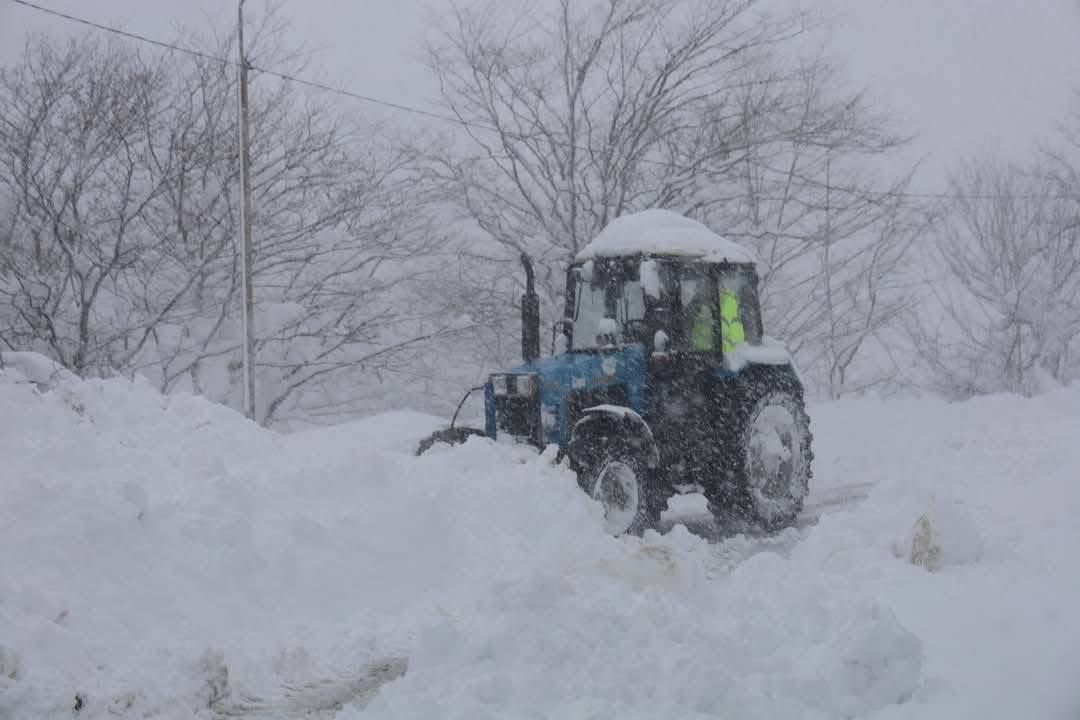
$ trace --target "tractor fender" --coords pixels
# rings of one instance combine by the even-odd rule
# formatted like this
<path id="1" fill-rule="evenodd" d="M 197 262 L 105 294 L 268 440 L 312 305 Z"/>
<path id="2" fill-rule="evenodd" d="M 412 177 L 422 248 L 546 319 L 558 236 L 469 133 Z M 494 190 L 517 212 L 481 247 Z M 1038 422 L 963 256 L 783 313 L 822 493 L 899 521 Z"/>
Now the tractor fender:
<path id="1" fill-rule="evenodd" d="M 724 354 L 724 370 L 730 373 L 738 373 L 750 365 L 769 365 L 773 366 L 790 365 L 801 384 L 801 374 L 795 363 L 793 355 L 782 341 L 763 335 L 759 344 L 753 345 L 745 343 Z"/>
<path id="2" fill-rule="evenodd" d="M 636 438 L 644 451 L 648 468 L 657 468 L 660 462 L 658 448 L 650 427 L 640 415 L 629 407 L 614 405 L 597 405 L 583 410 L 583 416 L 577 421 L 572 429 L 568 445 L 570 454 L 574 455 L 575 443 L 584 442 L 587 435 L 597 431 L 604 431 Z"/>

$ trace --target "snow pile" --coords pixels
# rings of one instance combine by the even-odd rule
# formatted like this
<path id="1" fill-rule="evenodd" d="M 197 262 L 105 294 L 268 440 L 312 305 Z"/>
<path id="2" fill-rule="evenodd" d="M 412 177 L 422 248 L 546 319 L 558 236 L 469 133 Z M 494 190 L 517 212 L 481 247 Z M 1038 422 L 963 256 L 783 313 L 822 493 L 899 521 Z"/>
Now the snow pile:
<path id="1" fill-rule="evenodd" d="M 283 437 L 262 430 L 225 408 L 185 395 L 162 397 L 145 384 L 116 380 L 67 383 L 44 395 L 6 375 L 0 377 L 0 403 L 9 410 L 0 421 L 0 452 L 3 456 L 0 544 L 6 549 L 0 580 L 0 637 L 6 677 L 0 677 L 0 718 L 67 716 L 79 704 L 81 717 L 110 717 L 129 708 L 131 717 L 202 717 L 226 695 L 280 698 L 283 687 L 348 675 L 375 658 L 408 654 L 423 626 L 439 623 L 447 609 L 468 607 L 495 582 L 526 575 L 574 551 L 566 541 L 579 527 L 591 528 L 593 542 L 612 543 L 600 532 L 598 508 L 582 496 L 573 477 L 527 450 L 474 445 L 452 454 L 440 449 L 418 460 L 410 456 L 416 439 L 437 423 L 424 415 L 398 414 L 322 431 Z"/>
<path id="2" fill-rule="evenodd" d="M 35 384 L 39 389 L 47 390 L 57 383 L 63 381 L 71 381 L 76 378 L 72 373 L 56 362 L 37 353 L 28 352 L 5 351 L 0 353 L 0 368 L 11 382 L 25 382 Z"/>
<path id="3" fill-rule="evenodd" d="M 409 677 L 384 689 L 369 708 L 378 717 L 656 717 L 670 711 L 673 717 L 743 717 L 748 718 L 861 716 L 910 697 L 919 684 L 921 645 L 886 609 L 868 600 L 849 597 L 836 602 L 822 582 L 775 575 L 787 565 L 781 557 L 757 555 L 727 581 L 711 583 L 693 571 L 693 548 L 657 542 L 628 556 L 551 568 L 523 581 L 504 584 L 472 607 L 422 636 L 413 656 Z"/>
<path id="4" fill-rule="evenodd" d="M 1080 709 L 1076 667 L 1080 667 L 1076 606 L 1080 606 L 1080 565 L 1075 560 L 1075 548 L 1080 547 L 1080 485 L 1076 468 L 1080 465 L 1080 386 L 1031 399 L 1001 394 L 954 405 L 931 399 L 880 402 L 871 400 L 834 402 L 812 411 L 817 452 L 814 477 L 823 483 L 840 478 L 869 483 L 868 499 L 827 517 L 793 550 L 792 557 L 826 564 L 830 573 L 887 601 L 902 624 L 922 641 L 925 655 L 924 682 L 901 717 L 1074 718 Z M 919 519 L 927 518 L 936 550 L 928 567 L 910 563 Z"/>
<path id="5" fill-rule="evenodd" d="M 1080 595 L 1080 574 L 1072 555 L 1080 540 L 1075 438 L 1080 430 L 1080 392 L 1071 389 L 1033 401 L 997 397 L 971 404 L 845 402 L 816 409 L 817 481 L 808 506 L 826 507 L 829 493 L 862 486 L 866 500 L 834 507 L 818 521 L 771 538 L 736 537 L 710 543 L 678 525 L 663 535 L 616 539 L 602 533 L 602 513 L 552 456 L 476 438 L 457 448 L 438 446 L 420 459 L 410 455 L 417 439 L 437 424 L 432 418 L 407 412 L 285 437 L 257 428 L 230 411 L 189 396 L 160 397 L 147 385 L 122 381 L 61 381 L 47 394 L 5 372 L 0 375 L 0 452 L 6 460 L 0 479 L 0 718 L 89 718 L 211 718 L 222 712 L 262 718 L 303 714 L 326 718 L 985 717 L 1073 717 L 1080 704 L 1071 670 L 1080 664 L 1071 629 Z M 931 574 L 895 552 L 930 507 L 945 561 Z M 974 555 L 961 541 L 979 538 Z"/>
<path id="6" fill-rule="evenodd" d="M 721 237 L 701 223 L 669 210 L 651 209 L 621 216 L 612 221 L 584 248 L 576 256 L 576 261 L 580 262 L 596 258 L 639 254 L 650 255 L 674 255 L 704 259 L 709 262 L 754 263 L 754 257 L 750 251 L 736 243 Z"/>
<path id="7" fill-rule="evenodd" d="M 920 516 L 903 543 L 899 554 L 905 554 L 913 564 L 934 572 L 947 565 L 958 565 L 978 560 L 981 550 L 982 542 L 979 532 L 959 503 L 943 504 L 935 503 L 927 512 Z"/>

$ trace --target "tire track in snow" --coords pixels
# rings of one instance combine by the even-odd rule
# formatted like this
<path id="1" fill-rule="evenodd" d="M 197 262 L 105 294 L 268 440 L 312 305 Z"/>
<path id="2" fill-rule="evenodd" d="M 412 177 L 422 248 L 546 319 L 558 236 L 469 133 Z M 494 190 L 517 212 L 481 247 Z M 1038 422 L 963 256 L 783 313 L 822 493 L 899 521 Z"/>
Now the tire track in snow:
<path id="1" fill-rule="evenodd" d="M 738 518 L 732 517 L 719 524 L 706 510 L 704 496 L 681 496 L 688 499 L 678 504 L 686 507 L 665 512 L 660 527 L 661 532 L 667 532 L 676 524 L 683 524 L 694 533 L 712 542 L 720 542 L 739 534 L 755 537 L 768 537 L 747 527 Z M 842 510 L 866 499 L 874 483 L 864 482 L 833 487 L 810 494 L 795 524 L 796 528 L 803 529 L 816 525 L 823 516 Z M 700 498 L 700 502 L 692 502 L 689 498 Z M 700 508 L 689 507 L 700 504 Z"/>
<path id="2" fill-rule="evenodd" d="M 393 657 L 370 663 L 354 672 L 301 682 L 282 683 L 280 697 L 266 698 L 241 692 L 234 698 L 231 692 L 212 704 L 213 717 L 217 720 L 227 720 L 231 718 L 263 718 L 267 720 L 282 718 L 331 718 L 347 704 L 363 709 L 383 685 L 404 675 L 408 665 L 407 658 Z"/>
<path id="3" fill-rule="evenodd" d="M 785 553 L 804 538 L 808 530 L 819 522 L 824 516 L 844 510 L 866 499 L 875 483 L 863 482 L 838 486 L 811 493 L 794 526 L 775 533 L 762 533 L 749 528 L 738 517 L 719 523 L 705 509 L 704 497 L 692 504 L 689 497 L 682 503 L 684 510 L 665 513 L 659 530 L 666 533 L 676 524 L 683 524 L 693 533 L 707 540 L 713 548 L 713 559 L 710 563 L 710 575 L 722 575 L 758 553 L 767 552 Z M 687 509 L 691 504 L 701 505 L 700 509 Z"/>

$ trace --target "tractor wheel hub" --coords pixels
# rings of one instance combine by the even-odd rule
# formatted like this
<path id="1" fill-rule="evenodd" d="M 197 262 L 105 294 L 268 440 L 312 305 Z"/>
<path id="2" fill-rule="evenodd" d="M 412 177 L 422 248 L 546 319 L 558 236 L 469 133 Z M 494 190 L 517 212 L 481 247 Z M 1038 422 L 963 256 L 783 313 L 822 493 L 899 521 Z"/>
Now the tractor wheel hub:
<path id="1" fill-rule="evenodd" d="M 628 464 L 618 461 L 609 461 L 598 474 L 591 495 L 600 502 L 604 510 L 604 528 L 611 534 L 618 535 L 626 532 L 633 524 L 637 516 L 640 490 L 638 475 Z"/>

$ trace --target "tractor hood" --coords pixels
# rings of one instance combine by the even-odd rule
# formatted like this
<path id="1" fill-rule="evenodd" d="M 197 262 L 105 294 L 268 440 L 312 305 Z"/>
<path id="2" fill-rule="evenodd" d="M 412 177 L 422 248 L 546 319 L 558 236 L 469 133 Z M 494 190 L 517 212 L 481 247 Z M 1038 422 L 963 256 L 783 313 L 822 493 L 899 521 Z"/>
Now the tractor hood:
<path id="1" fill-rule="evenodd" d="M 505 374 L 536 373 L 539 381 L 538 394 L 544 443 L 564 444 L 577 414 L 586 407 L 616 398 L 640 414 L 644 410 L 646 348 L 639 343 L 594 350 L 568 352 L 531 361 L 508 369 Z M 485 392 L 485 402 L 488 435 L 496 436 L 495 403 L 489 382 Z M 594 398 L 603 398 L 602 402 L 591 402 Z"/>

